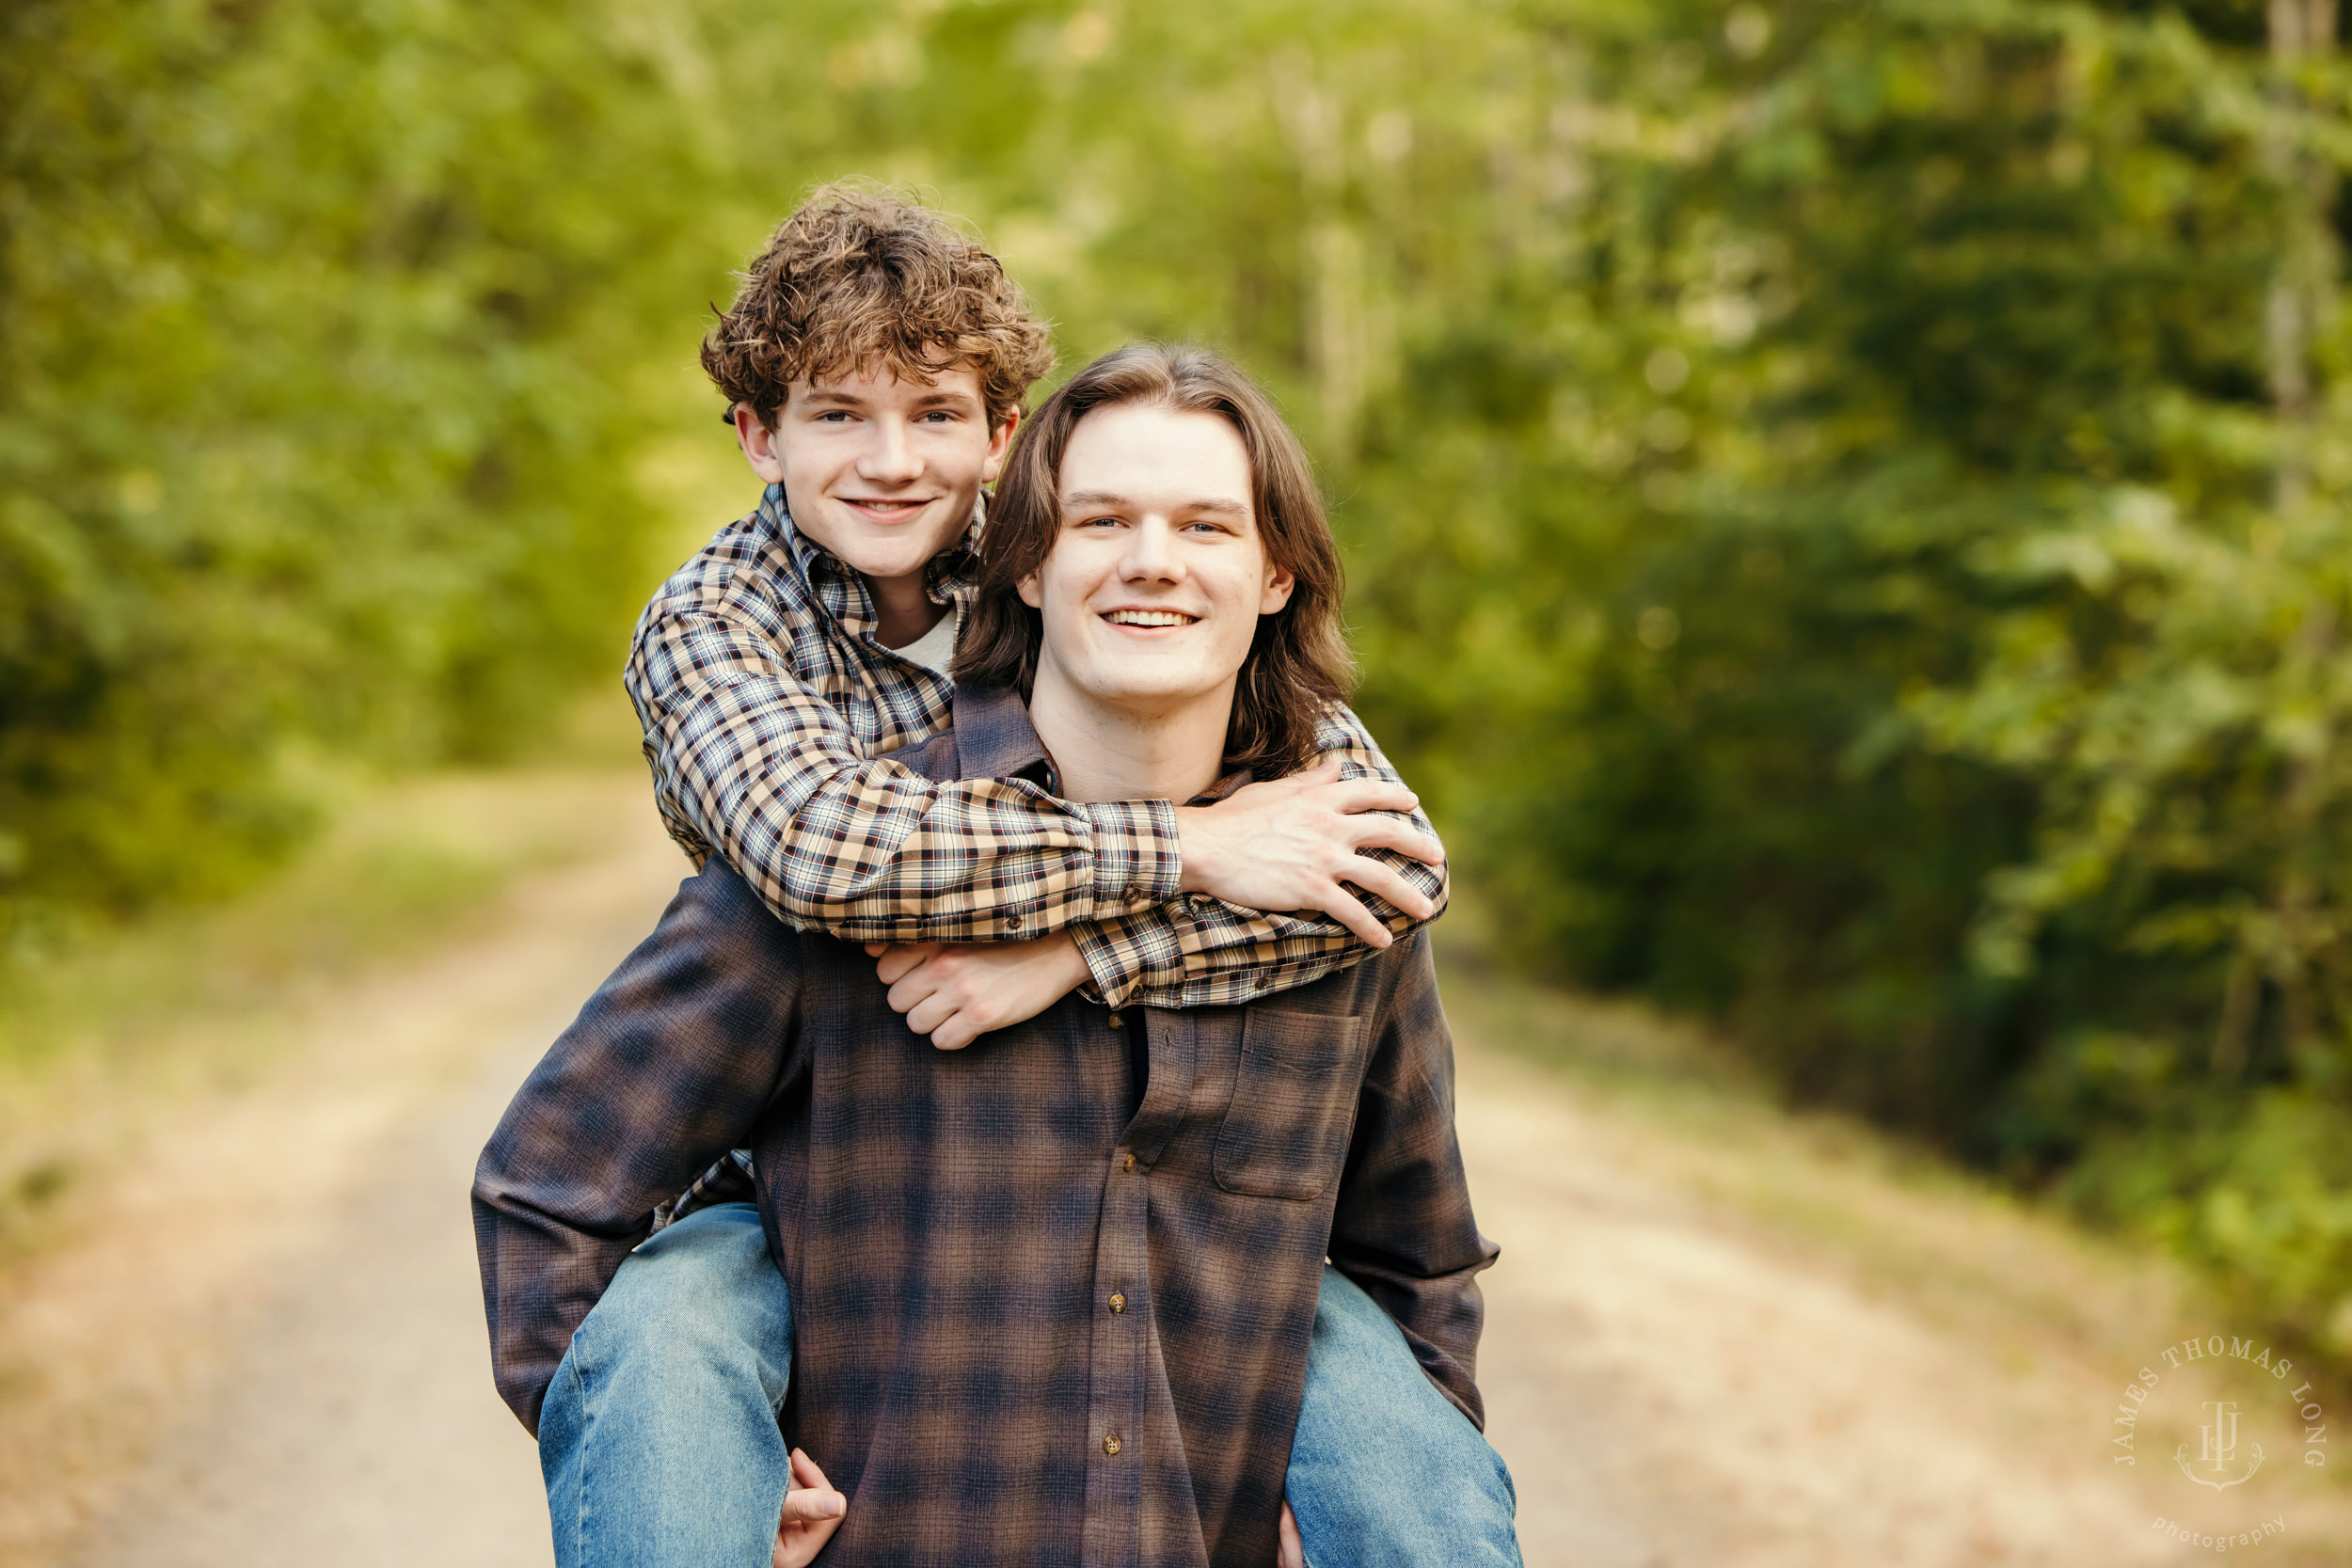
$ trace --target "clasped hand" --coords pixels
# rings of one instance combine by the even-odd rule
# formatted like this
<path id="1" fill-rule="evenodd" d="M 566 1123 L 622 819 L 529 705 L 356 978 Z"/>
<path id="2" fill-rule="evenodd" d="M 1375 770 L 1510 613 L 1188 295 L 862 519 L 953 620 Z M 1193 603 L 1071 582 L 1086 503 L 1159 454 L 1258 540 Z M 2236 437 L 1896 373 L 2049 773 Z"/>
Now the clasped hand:
<path id="1" fill-rule="evenodd" d="M 1075 942 L 1066 932 L 1030 941 L 978 943 L 867 944 L 893 1008 L 904 1015 L 912 1031 L 929 1036 L 939 1050 L 961 1050 L 982 1035 L 1034 1017 L 1086 981 L 1089 973 Z"/>
<path id="2" fill-rule="evenodd" d="M 1183 859 L 1181 886 L 1239 907 L 1264 911 L 1321 911 L 1375 950 L 1390 945 L 1393 936 L 1349 887 L 1381 898 L 1415 921 L 1430 919 L 1436 905 L 1394 868 L 1359 851 L 1383 847 L 1434 866 L 1443 864 L 1443 847 L 1402 815 L 1417 809 L 1418 798 L 1401 784 L 1374 779 L 1341 782 L 1342 759 L 1329 755 L 1317 768 L 1293 777 L 1248 784 L 1218 804 L 1176 810 Z"/>

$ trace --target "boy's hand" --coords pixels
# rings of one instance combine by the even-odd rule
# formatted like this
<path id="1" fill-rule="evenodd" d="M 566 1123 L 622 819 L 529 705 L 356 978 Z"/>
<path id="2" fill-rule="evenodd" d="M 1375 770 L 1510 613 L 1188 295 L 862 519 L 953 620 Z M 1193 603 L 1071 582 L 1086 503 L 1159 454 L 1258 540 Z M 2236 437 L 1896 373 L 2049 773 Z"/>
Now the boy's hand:
<path id="1" fill-rule="evenodd" d="M 1279 1544 L 1277 1568 L 1307 1568 L 1302 1540 L 1291 1507 L 1286 1498 L 1283 1503 L 1279 1527 Z"/>
<path id="2" fill-rule="evenodd" d="M 1261 911 L 1322 911 L 1377 950 L 1391 943 L 1391 933 L 1343 884 L 1351 883 L 1418 920 L 1434 914 L 1435 905 L 1392 868 L 1355 852 L 1359 848 L 1386 847 L 1434 866 L 1444 862 L 1441 845 L 1406 821 L 1377 813 L 1414 811 L 1418 799 L 1404 786 L 1376 780 L 1340 782 L 1341 761 L 1331 756 L 1315 768 L 1290 778 L 1250 784 L 1212 807 L 1176 807 L 1184 890 L 1209 894 L 1230 904 Z"/>
<path id="3" fill-rule="evenodd" d="M 1065 933 L 1028 941 L 948 945 L 936 942 L 890 945 L 867 943 L 868 954 L 878 957 L 878 975 L 889 989 L 888 1001 L 914 1032 L 929 1035 L 937 1049 L 958 1051 L 983 1034 L 1035 1017 L 1089 978 L 1088 967 L 1073 940 Z"/>
<path id="4" fill-rule="evenodd" d="M 820 1468 L 803 1450 L 793 1449 L 789 1459 L 793 1487 L 787 1495 L 772 1560 L 772 1568 L 807 1568 L 838 1528 L 846 1513 L 846 1498 L 832 1488 Z"/>

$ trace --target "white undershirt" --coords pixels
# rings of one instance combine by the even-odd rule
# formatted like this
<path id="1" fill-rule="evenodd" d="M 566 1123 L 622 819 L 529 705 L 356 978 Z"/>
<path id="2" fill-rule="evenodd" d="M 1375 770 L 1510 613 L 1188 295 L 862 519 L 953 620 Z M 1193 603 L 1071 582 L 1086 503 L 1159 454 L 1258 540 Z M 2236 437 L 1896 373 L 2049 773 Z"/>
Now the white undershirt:
<path id="1" fill-rule="evenodd" d="M 911 643 L 892 650 L 902 657 L 946 674 L 951 662 L 960 623 L 960 607 L 951 607 L 927 632 Z"/>

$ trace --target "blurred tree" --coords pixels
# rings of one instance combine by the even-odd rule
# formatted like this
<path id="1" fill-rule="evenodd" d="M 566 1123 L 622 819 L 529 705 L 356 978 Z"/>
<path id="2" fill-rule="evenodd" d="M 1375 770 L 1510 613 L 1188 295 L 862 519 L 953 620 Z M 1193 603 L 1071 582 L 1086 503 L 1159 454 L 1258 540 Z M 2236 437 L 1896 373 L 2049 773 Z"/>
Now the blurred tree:
<path id="1" fill-rule="evenodd" d="M 2261 175 L 2249 72 L 2180 26 L 2066 8 L 1818 6 L 1686 15 L 1679 51 L 1646 32 L 1582 37 L 1614 103 L 1564 117 L 1598 168 L 1572 283 L 1622 335 L 1605 393 L 1568 394 L 1564 496 L 1624 474 L 1615 506 L 1635 505 L 1593 577 L 1608 626 L 1542 726 L 1563 737 L 1546 770 L 1568 787 L 1514 789 L 1507 757 L 1485 765 L 1500 840 L 1534 835 L 1555 853 L 1497 865 L 1537 918 L 1529 933 L 1590 975 L 1724 1008 L 1790 1082 L 1988 1152 L 1988 1110 L 2039 1048 L 2065 987 L 2105 988 L 2176 1015 L 2199 982 L 2103 940 L 2089 973 L 2055 950 L 2038 984 L 1994 958 L 1986 878 L 2033 855 L 2054 781 L 1930 717 L 2015 696 L 1994 667 L 2029 623 L 2097 664 L 2136 637 L 2116 602 L 2087 594 L 2058 538 L 2184 514 L 2226 533 L 2268 496 L 2268 468 L 2246 434 L 2265 422 L 2261 319 L 2280 195 Z"/>
<path id="2" fill-rule="evenodd" d="M 222 885 L 299 830 L 304 800 L 286 766 L 308 744 L 419 759 L 497 748 L 589 659 L 615 660 L 643 575 L 644 508 L 628 479 L 643 415 L 631 382 L 658 342 L 671 349 L 716 272 L 707 242 L 682 251 L 697 144 L 644 51 L 579 29 L 569 8 L 548 5 L 33 3 L 0 20 L 0 916 L 71 904 L 119 907 Z"/>
<path id="3" fill-rule="evenodd" d="M 2285 1 L 2266 8 L 1907 4 L 1535 10 L 1529 24 L 1577 63 L 1549 119 L 1581 168 L 1580 202 L 1534 274 L 1493 273 L 1485 303 L 1416 343 L 1361 501 L 1379 517 L 1375 703 L 1406 702 L 1453 767 L 1462 855 L 1503 893 L 1522 952 L 1586 978 L 1708 1007 L 1798 1093 L 1864 1108 L 2172 1242 L 2279 1321 L 2344 1351 L 2352 1340 L 2352 1117 L 2347 1117 L 2345 655 L 2346 486 L 2335 171 L 2348 151 L 2333 7 Z"/>

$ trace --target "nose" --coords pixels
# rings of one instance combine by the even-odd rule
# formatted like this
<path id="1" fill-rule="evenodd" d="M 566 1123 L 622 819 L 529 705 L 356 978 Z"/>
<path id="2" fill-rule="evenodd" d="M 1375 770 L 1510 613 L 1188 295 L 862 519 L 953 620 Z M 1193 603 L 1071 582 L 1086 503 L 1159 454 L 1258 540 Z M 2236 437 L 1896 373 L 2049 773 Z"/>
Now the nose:
<path id="1" fill-rule="evenodd" d="M 1172 524 L 1166 517 L 1147 516 L 1126 533 L 1126 546 L 1120 563 L 1121 579 L 1129 583 L 1176 583 L 1184 577 L 1184 562 Z"/>
<path id="2" fill-rule="evenodd" d="M 907 420 L 884 417 L 872 421 L 871 436 L 860 456 L 858 470 L 860 477 L 875 483 L 908 484 L 922 477 L 924 462 L 913 440 Z"/>

